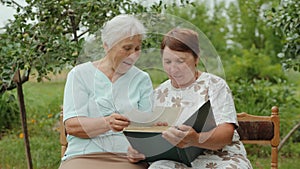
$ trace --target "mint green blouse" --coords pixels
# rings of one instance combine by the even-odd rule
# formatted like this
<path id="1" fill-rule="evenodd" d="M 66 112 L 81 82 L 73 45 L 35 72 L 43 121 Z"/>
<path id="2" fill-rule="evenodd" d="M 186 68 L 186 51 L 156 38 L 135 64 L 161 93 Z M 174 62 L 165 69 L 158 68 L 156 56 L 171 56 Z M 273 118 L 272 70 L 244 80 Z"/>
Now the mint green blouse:
<path id="1" fill-rule="evenodd" d="M 152 108 L 152 99 L 153 89 L 151 80 L 148 74 L 134 66 L 126 73 L 113 83 L 109 80 L 107 76 L 94 66 L 91 62 L 86 62 L 75 67 L 69 72 L 65 86 L 63 107 L 64 115 L 64 121 L 72 117 L 82 116 L 91 117 L 103 117 L 108 116 L 117 110 L 120 114 L 124 114 L 133 110 L 138 110 L 144 112 L 151 112 Z M 68 146 L 67 150 L 62 160 L 65 160 L 72 156 L 98 152 L 119 152 L 123 153 L 127 152 L 129 144 L 122 132 L 115 132 L 109 131 L 94 138 L 84 139 L 69 135 L 67 136 Z"/>

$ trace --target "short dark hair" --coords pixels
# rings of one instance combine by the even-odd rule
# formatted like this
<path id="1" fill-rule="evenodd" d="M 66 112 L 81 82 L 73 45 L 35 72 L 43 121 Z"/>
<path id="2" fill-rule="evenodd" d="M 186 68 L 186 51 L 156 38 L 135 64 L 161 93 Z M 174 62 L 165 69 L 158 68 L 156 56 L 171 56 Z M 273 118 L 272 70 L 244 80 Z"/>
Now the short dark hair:
<path id="1" fill-rule="evenodd" d="M 186 52 L 190 53 L 195 57 L 193 58 L 198 58 L 200 53 L 199 42 L 198 37 L 198 33 L 190 29 L 180 28 L 175 28 L 171 30 L 165 35 L 164 36 L 161 45 L 161 54 L 162 54 L 164 49 L 166 46 L 170 48 L 172 50 L 182 52 Z"/>

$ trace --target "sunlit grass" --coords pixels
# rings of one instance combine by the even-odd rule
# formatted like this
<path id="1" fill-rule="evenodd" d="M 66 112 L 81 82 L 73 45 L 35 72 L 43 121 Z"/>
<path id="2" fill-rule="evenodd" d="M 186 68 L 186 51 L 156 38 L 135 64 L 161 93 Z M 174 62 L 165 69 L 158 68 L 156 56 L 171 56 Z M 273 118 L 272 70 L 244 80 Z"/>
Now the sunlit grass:
<path id="1" fill-rule="evenodd" d="M 40 83 L 32 82 L 28 82 L 24 84 L 24 96 L 26 107 L 28 128 L 32 158 L 34 168 L 43 169 L 51 169 L 58 168 L 60 161 L 60 152 L 59 133 L 57 129 L 58 125 L 57 125 L 59 118 L 60 106 L 62 105 L 64 82 L 44 82 Z M 22 169 L 27 168 L 27 163 L 23 138 L 19 138 L 22 133 L 21 125 L 20 128 L 15 130 L 0 141 L 0 155 L 1 153 L 0 166 L 1 169 Z"/>

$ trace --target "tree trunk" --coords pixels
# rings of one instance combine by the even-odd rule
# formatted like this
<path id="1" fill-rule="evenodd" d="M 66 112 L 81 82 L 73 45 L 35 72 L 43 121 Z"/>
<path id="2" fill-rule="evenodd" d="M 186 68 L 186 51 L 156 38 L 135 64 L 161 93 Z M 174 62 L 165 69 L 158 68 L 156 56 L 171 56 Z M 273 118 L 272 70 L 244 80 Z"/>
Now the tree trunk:
<path id="1" fill-rule="evenodd" d="M 16 75 L 15 82 L 17 86 L 17 90 L 19 106 L 21 118 L 22 128 L 24 136 L 25 150 L 26 151 L 27 163 L 28 169 L 33 169 L 32 160 L 30 151 L 30 147 L 28 133 L 27 125 L 26 112 L 24 98 L 22 86 L 22 82 L 21 80 L 19 68 L 18 71 L 17 70 Z"/>

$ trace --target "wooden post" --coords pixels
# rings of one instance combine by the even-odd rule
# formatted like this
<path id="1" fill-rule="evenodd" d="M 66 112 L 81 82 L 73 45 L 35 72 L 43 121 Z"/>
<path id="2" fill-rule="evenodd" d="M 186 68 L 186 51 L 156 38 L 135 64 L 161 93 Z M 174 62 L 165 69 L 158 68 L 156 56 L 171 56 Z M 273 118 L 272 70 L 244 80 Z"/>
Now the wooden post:
<path id="1" fill-rule="evenodd" d="M 280 142 L 280 137 L 279 133 L 280 127 L 279 115 L 279 111 L 278 107 L 274 106 L 273 106 L 271 110 L 272 110 L 271 119 L 274 125 L 274 137 L 271 141 L 272 150 L 271 155 L 271 169 L 278 169 L 278 146 Z"/>
<path id="2" fill-rule="evenodd" d="M 25 151 L 26 151 L 27 163 L 28 169 L 33 169 L 32 160 L 30 150 L 30 145 L 28 136 L 27 121 L 26 116 L 26 112 L 24 98 L 22 86 L 22 83 L 20 75 L 20 70 L 18 69 L 16 73 L 14 78 L 14 82 L 15 82 L 17 86 L 17 90 L 19 105 L 21 119 L 22 129 L 24 135 Z"/>
<path id="3" fill-rule="evenodd" d="M 66 139 L 66 133 L 63 121 L 63 109 L 60 114 L 60 135 L 61 151 L 61 157 L 63 157 L 65 152 L 68 145 L 68 143 Z"/>

